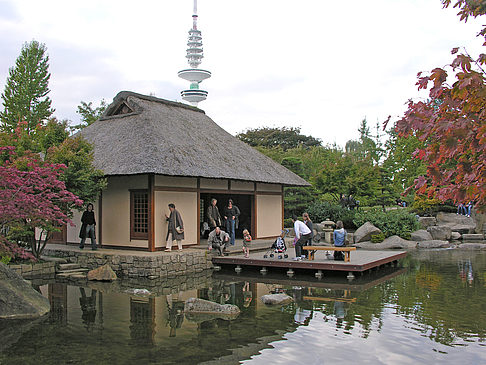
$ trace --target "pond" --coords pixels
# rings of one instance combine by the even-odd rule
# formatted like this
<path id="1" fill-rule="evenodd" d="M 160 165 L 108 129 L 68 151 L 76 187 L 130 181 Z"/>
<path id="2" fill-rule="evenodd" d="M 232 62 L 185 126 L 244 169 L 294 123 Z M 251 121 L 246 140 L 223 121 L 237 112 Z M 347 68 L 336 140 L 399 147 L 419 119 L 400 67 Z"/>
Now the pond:
<path id="1" fill-rule="evenodd" d="M 256 271 L 237 276 L 228 271 L 211 275 L 171 279 L 152 287 L 146 282 L 121 282 L 114 284 L 87 284 L 83 287 L 60 282 L 43 283 L 37 288 L 50 299 L 52 309 L 49 316 L 33 323 L 10 323 L 11 331 L 0 342 L 0 364 L 276 364 L 372 363 L 376 364 L 447 363 L 486 364 L 486 253 L 477 251 L 433 250 L 411 253 L 397 269 L 389 267 L 349 282 L 343 276 L 327 277 L 320 280 L 299 273 L 291 280 L 281 273 L 262 276 Z M 184 301 L 192 296 L 240 306 L 241 313 L 235 320 L 201 317 L 189 317 L 183 314 Z M 296 300 L 293 304 L 282 307 L 265 306 L 259 299 L 262 294 L 285 292 Z"/>

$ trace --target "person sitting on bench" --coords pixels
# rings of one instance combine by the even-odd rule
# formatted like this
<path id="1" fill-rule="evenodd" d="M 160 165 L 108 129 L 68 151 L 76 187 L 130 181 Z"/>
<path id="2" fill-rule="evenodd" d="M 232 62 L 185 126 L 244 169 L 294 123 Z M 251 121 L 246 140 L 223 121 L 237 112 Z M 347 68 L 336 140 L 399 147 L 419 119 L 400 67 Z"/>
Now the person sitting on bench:
<path id="1" fill-rule="evenodd" d="M 336 226 L 336 228 L 333 233 L 334 245 L 334 246 L 339 247 L 340 247 L 344 246 L 347 233 L 343 226 L 343 222 L 341 221 L 337 221 Z M 344 255 L 342 251 L 334 251 L 334 260 L 344 261 Z"/>
<path id="2" fill-rule="evenodd" d="M 217 227 L 209 234 L 208 239 L 208 250 L 210 250 L 214 249 L 218 250 L 219 255 L 222 256 L 226 250 L 226 245 L 228 244 L 229 240 L 229 235 L 218 227 Z"/>

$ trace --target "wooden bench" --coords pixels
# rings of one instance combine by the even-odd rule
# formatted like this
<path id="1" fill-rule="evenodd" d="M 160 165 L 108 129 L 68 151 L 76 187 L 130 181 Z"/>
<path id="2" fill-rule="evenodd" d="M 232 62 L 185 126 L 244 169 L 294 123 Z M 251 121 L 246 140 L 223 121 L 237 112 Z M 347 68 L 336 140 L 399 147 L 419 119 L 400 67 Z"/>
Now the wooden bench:
<path id="1" fill-rule="evenodd" d="M 314 255 L 317 250 L 332 251 L 341 251 L 345 253 L 345 257 L 344 262 L 349 262 L 350 260 L 350 252 L 356 250 L 356 247 L 349 247 L 341 246 L 343 247 L 327 246 L 303 246 L 302 249 L 309 251 L 309 255 L 308 259 L 310 260 L 314 260 Z"/>

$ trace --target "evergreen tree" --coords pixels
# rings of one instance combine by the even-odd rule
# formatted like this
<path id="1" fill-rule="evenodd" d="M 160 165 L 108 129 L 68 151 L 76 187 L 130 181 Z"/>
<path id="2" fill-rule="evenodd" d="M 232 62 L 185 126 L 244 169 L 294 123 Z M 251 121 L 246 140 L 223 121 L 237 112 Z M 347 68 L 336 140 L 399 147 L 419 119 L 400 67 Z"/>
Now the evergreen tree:
<path id="1" fill-rule="evenodd" d="M 43 123 L 49 119 L 55 110 L 51 108 L 51 99 L 47 96 L 50 91 L 48 87 L 50 76 L 48 69 L 48 63 L 49 59 L 45 45 L 34 40 L 29 43 L 25 43 L 22 48 L 20 56 L 16 60 L 15 67 L 9 68 L 9 74 L 4 91 L 1 96 L 4 108 L 4 111 L 0 111 L 0 117 L 1 129 L 12 134 L 20 122 L 26 122 L 24 127 L 28 135 L 35 130 L 37 125 Z"/>

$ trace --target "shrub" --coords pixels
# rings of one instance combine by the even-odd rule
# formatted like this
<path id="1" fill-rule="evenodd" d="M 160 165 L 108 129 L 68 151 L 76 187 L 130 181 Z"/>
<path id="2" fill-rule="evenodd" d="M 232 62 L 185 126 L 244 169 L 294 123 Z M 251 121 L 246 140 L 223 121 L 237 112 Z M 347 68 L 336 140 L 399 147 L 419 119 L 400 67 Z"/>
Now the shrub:
<path id="1" fill-rule="evenodd" d="M 423 216 L 435 216 L 439 211 L 446 212 L 451 212 L 455 213 L 457 211 L 457 207 L 455 207 L 452 201 L 448 201 L 445 203 L 443 203 L 437 199 L 433 198 L 432 199 L 425 196 L 416 195 L 413 203 L 410 209 L 417 214 Z"/>
<path id="2" fill-rule="evenodd" d="M 5 263 L 5 261 L 11 262 L 9 260 L 18 261 L 37 261 L 35 257 L 29 252 L 20 247 L 14 243 L 11 242 L 4 237 L 0 235 L 0 253 L 1 261 Z"/>
<path id="3" fill-rule="evenodd" d="M 415 215 L 403 209 L 392 210 L 385 212 L 379 209 L 375 209 L 364 212 L 356 212 L 354 219 L 354 223 L 358 227 L 368 221 L 370 222 L 382 231 L 386 237 L 397 235 L 405 239 L 410 238 L 410 233 L 420 228 Z"/>
<path id="4" fill-rule="evenodd" d="M 377 233 L 379 234 L 371 235 L 371 242 L 376 243 L 382 242 L 385 238 L 386 238 L 384 233 Z"/>
<path id="5" fill-rule="evenodd" d="M 339 220 L 343 221 L 344 226 L 348 229 L 352 228 L 356 228 L 355 224 L 353 223 L 353 219 L 356 212 L 355 210 L 350 210 L 341 207 L 341 205 L 331 203 L 326 201 L 327 202 L 316 202 L 309 206 L 307 210 L 313 222 L 320 222 L 329 219 L 332 221 L 336 222 Z"/>

